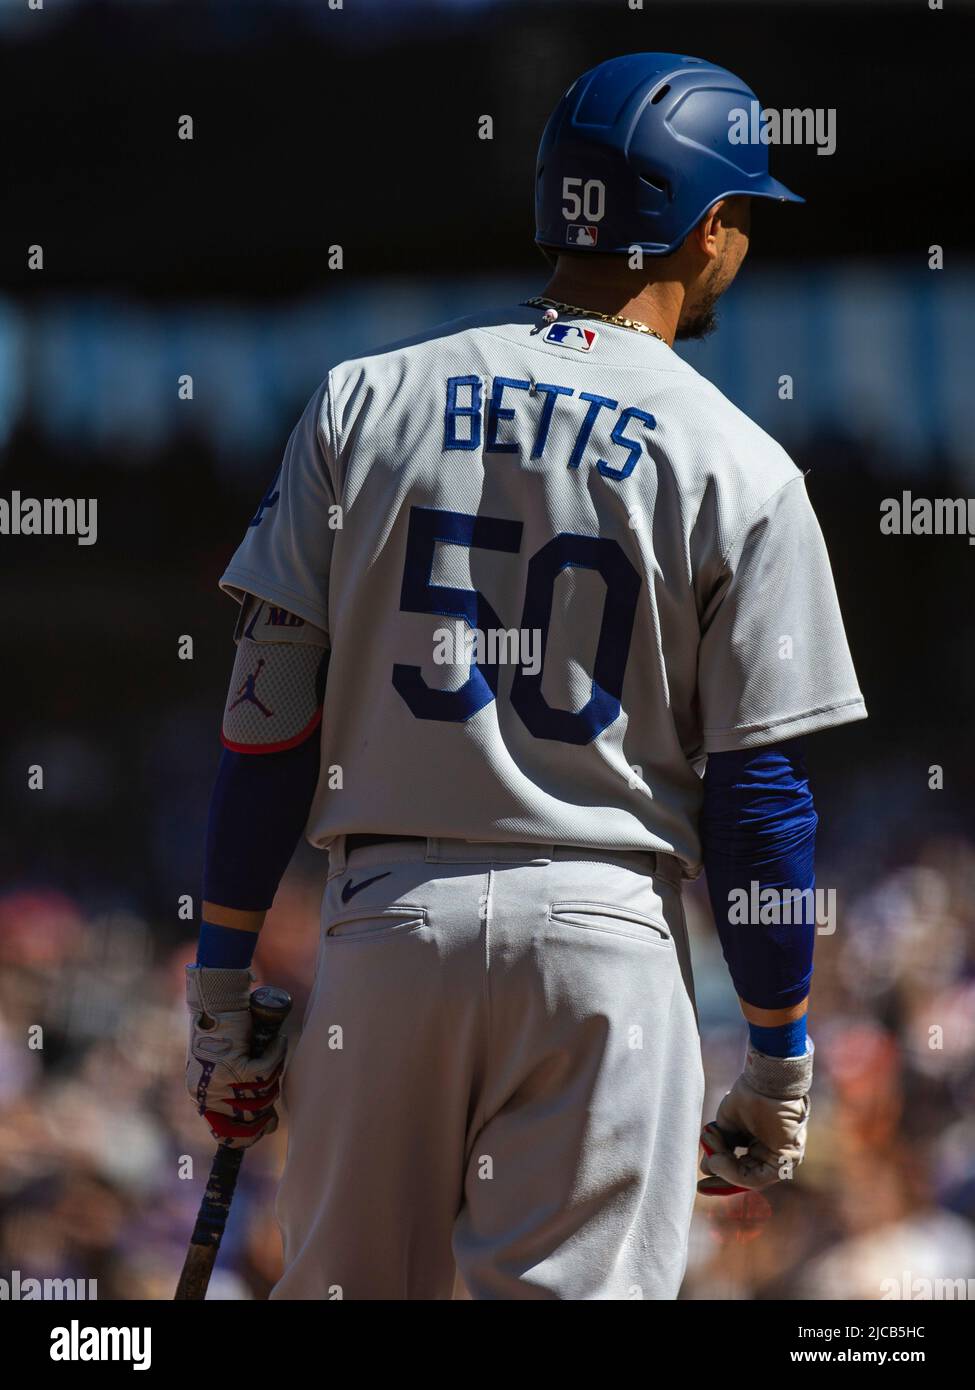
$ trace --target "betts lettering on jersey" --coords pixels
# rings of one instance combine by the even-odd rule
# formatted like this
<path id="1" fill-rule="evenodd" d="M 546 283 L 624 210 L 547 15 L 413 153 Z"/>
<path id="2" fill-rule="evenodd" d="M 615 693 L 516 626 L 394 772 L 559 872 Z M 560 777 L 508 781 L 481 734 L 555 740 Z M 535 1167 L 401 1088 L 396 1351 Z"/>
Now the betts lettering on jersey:
<path id="1" fill-rule="evenodd" d="M 552 461 L 552 446 L 546 453 L 556 412 L 563 423 L 571 419 L 576 434 L 565 460 L 568 469 L 577 469 L 586 457 L 603 477 L 620 482 L 630 476 L 648 446 L 645 433 L 656 428 L 655 417 L 638 406 L 622 406 L 613 398 L 556 383 L 501 376 L 484 379 L 473 373 L 448 377 L 445 403 L 443 451 L 473 451 L 482 449 L 489 454 L 526 454 L 530 459 Z M 612 458 L 601 458 L 590 446 L 594 426 L 605 410 L 616 417 L 608 439 L 614 447 Z M 628 426 L 636 430 L 643 426 L 638 436 L 626 433 Z M 574 325 L 555 325 L 551 328 L 574 329 Z M 562 433 L 560 447 L 564 449 L 568 441 Z"/>
<path id="2" fill-rule="evenodd" d="M 548 328 L 543 336 L 543 340 L 584 352 L 590 352 L 598 339 L 598 333 L 593 329 L 570 324 L 555 323 Z"/>

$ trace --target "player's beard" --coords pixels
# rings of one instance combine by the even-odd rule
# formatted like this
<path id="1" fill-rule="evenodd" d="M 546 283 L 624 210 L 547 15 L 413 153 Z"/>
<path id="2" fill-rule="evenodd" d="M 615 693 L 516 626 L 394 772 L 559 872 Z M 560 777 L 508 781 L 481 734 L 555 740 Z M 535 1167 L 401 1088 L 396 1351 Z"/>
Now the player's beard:
<path id="1" fill-rule="evenodd" d="M 683 315 L 678 325 L 675 336 L 677 340 L 699 340 L 707 337 L 715 331 L 719 322 L 716 306 L 721 296 L 734 280 L 743 259 L 742 254 L 729 265 L 728 261 L 712 263 L 712 270 L 708 279 L 703 285 L 698 303 Z"/>
<path id="2" fill-rule="evenodd" d="M 717 328 L 719 321 L 716 309 L 718 295 L 714 295 L 711 299 L 696 308 L 692 316 L 678 326 L 675 336 L 677 340 L 699 340 L 710 336 Z"/>

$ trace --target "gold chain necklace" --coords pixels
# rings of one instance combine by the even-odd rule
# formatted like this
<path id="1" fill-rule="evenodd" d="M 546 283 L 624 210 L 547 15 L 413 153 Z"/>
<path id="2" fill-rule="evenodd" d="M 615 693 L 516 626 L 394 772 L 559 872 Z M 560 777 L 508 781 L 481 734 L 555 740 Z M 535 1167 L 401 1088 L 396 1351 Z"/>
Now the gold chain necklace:
<path id="1" fill-rule="evenodd" d="M 543 296 L 535 296 L 523 302 L 524 307 L 528 307 L 554 310 L 558 314 L 568 313 L 573 316 L 592 317 L 608 323 L 617 325 L 639 333 L 652 335 L 669 346 L 666 339 L 656 330 L 642 322 L 624 317 L 557 301 Z"/>

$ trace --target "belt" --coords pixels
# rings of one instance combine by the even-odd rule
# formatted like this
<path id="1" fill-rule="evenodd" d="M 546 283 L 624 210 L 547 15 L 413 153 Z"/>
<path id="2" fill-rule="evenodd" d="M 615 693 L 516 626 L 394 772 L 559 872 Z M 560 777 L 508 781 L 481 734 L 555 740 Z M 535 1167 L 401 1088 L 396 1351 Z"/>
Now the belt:
<path id="1" fill-rule="evenodd" d="M 350 834 L 345 837 L 345 847 L 347 855 L 355 850 L 374 845 L 392 842 L 416 841 L 427 838 L 415 835 L 389 834 L 377 833 L 379 834 Z"/>
<path id="2" fill-rule="evenodd" d="M 371 846 L 394 842 L 425 842 L 427 837 L 416 835 L 411 835 L 387 833 L 359 833 L 345 835 L 345 851 L 347 856 L 356 850 Z M 605 854 L 622 853 L 628 852 L 608 850 L 598 851 Z M 634 850 L 633 853 L 654 853 L 654 851 L 642 851 Z M 585 848 L 580 846 L 580 854 L 585 855 Z"/>

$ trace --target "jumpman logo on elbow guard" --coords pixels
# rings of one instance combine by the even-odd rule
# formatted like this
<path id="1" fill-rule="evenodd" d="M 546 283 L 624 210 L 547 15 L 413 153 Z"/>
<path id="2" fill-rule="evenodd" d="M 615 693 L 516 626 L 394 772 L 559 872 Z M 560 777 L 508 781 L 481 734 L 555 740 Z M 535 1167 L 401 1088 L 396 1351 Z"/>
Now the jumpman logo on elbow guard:
<path id="1" fill-rule="evenodd" d="M 265 718 L 271 717 L 273 713 L 259 698 L 256 693 L 256 683 L 262 669 L 265 665 L 265 660 L 261 657 L 254 672 L 246 676 L 244 681 L 239 688 L 237 697 L 229 707 L 230 711 L 245 703 L 252 703 L 261 711 Z"/>

